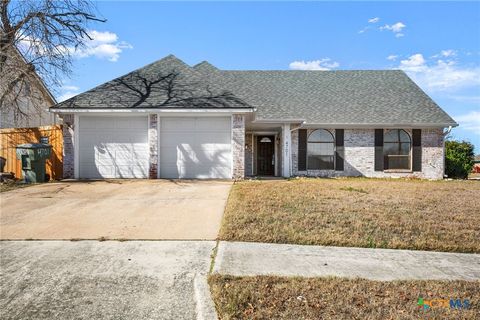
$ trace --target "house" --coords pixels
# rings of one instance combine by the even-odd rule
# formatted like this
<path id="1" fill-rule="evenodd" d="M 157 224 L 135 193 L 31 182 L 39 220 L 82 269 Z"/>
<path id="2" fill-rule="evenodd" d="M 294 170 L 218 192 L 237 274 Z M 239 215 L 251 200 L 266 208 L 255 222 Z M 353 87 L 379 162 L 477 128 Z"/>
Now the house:
<path id="1" fill-rule="evenodd" d="M 64 176 L 70 178 L 241 178 L 247 176 L 326 176 L 411 177 L 442 179 L 444 174 L 444 137 L 446 128 L 457 126 L 456 122 L 423 92 L 404 72 L 396 70 L 357 71 L 221 71 L 206 61 L 192 67 L 171 55 L 156 62 L 113 80 L 56 105 L 50 109 L 64 120 Z"/>
<path id="2" fill-rule="evenodd" d="M 480 155 L 476 155 L 474 158 L 474 162 L 472 170 L 472 173 L 480 173 Z"/>
<path id="3" fill-rule="evenodd" d="M 15 92 L 10 95 L 12 98 L 10 100 L 8 95 L 6 104 L 0 108 L 0 129 L 7 128 L 22 128 L 44 126 L 59 123 L 55 115 L 49 112 L 49 108 L 57 103 L 54 97 L 44 82 L 35 71 L 25 73 L 24 81 L 20 81 Z M 27 69 L 25 60 L 20 52 L 15 48 L 8 50 L 10 52 L 6 68 L 8 69 L 2 75 L 10 79 L 17 78 L 20 71 Z"/>

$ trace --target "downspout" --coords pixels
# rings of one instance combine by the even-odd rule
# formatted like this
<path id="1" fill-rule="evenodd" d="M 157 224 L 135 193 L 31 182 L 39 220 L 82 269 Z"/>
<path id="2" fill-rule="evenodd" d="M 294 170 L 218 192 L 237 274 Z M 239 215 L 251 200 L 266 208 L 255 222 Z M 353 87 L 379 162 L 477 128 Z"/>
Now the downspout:
<path id="1" fill-rule="evenodd" d="M 293 129 L 290 129 L 291 133 L 292 132 L 296 130 L 300 130 L 299 129 L 303 128 L 303 127 L 306 123 L 306 121 L 302 121 L 300 125 L 300 126 L 297 127 Z"/>
<path id="2" fill-rule="evenodd" d="M 443 176 L 444 178 L 447 177 L 446 174 L 446 158 L 445 141 L 445 137 L 451 132 L 452 128 L 452 126 L 449 126 L 446 132 L 443 133 L 443 158 L 444 172 Z"/>

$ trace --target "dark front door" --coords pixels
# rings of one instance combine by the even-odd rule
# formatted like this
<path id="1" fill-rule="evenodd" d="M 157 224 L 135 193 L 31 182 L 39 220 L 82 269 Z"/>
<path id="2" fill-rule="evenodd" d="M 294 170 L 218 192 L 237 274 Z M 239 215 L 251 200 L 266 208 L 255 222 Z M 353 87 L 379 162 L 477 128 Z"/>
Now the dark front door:
<path id="1" fill-rule="evenodd" d="M 274 136 L 257 136 L 257 175 L 269 175 L 274 176 Z"/>

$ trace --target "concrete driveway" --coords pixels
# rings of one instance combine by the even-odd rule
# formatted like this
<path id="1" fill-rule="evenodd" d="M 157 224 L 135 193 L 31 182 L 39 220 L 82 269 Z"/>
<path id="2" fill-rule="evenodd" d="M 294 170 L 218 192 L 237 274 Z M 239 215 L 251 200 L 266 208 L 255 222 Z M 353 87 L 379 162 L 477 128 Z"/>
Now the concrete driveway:
<path id="1" fill-rule="evenodd" d="M 15 190 L 1 194 L 0 239 L 35 239 L 39 240 L 66 239 L 114 239 L 127 240 L 131 239 L 194 240 L 211 240 L 216 238 L 232 181 L 180 181 L 158 180 L 110 180 L 108 181 L 80 181 L 49 183 Z"/>
<path id="2" fill-rule="evenodd" d="M 132 241 L 128 242 L 110 241 L 0 241 L 0 319 L 215 319 L 215 311 L 209 293 L 206 277 L 210 264 L 210 256 L 215 245 L 215 241 Z"/>

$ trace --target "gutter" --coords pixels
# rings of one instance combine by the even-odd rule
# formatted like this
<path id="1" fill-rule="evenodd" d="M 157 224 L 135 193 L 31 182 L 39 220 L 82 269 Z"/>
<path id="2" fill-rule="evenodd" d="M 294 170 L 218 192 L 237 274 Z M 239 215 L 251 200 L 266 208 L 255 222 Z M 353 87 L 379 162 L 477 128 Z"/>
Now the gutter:
<path id="1" fill-rule="evenodd" d="M 204 109 L 198 108 L 194 109 L 178 108 L 168 108 L 163 109 L 159 108 L 143 108 L 133 109 L 129 108 L 121 109 L 110 109 L 112 108 L 105 109 L 97 108 L 93 109 L 69 108 L 50 108 L 49 111 L 53 113 L 253 113 L 255 109 L 253 108 L 234 108 L 230 109 L 226 108 L 217 108 Z"/>
<path id="2" fill-rule="evenodd" d="M 380 129 L 385 128 L 436 128 L 455 127 L 459 125 L 456 123 L 391 123 L 307 123 L 305 119 L 268 119 L 264 120 L 255 120 L 251 123 L 265 124 L 269 124 L 296 123 L 301 123 L 301 126 L 306 127 L 317 128 L 334 129 L 338 128 L 349 129 L 349 128 L 356 129 L 367 128 L 369 129 L 376 128 Z"/>

